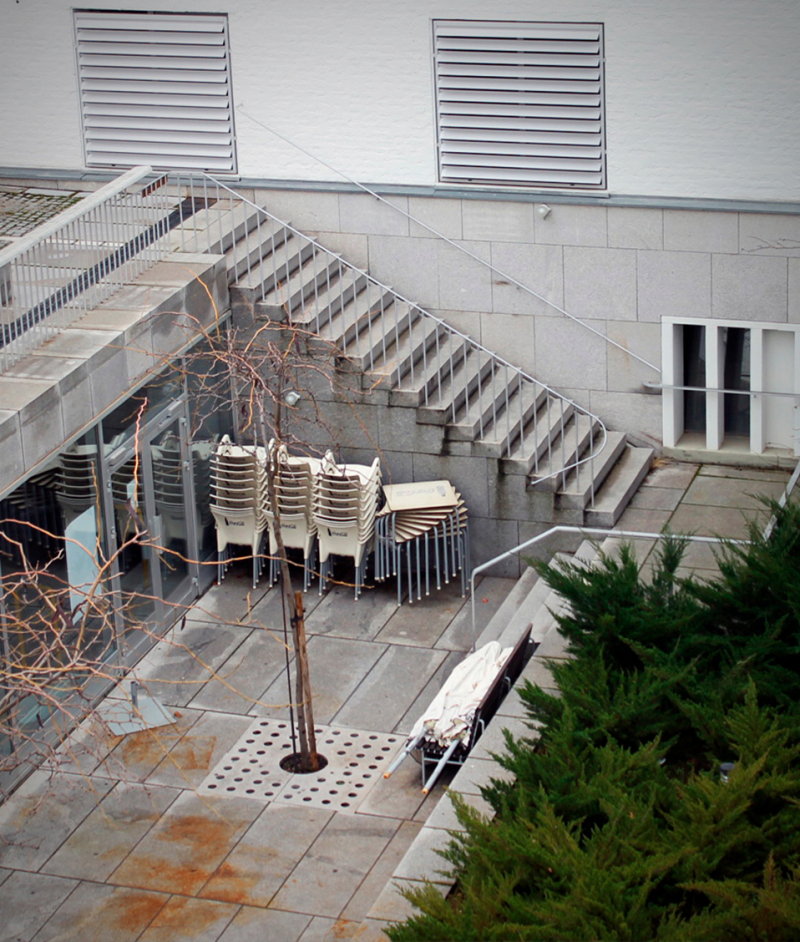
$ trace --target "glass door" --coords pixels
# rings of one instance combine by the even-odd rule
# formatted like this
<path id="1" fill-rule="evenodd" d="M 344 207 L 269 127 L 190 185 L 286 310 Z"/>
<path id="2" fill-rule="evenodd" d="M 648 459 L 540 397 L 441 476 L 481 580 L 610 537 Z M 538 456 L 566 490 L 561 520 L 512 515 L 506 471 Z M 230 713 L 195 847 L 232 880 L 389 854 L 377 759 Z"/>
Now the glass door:
<path id="1" fill-rule="evenodd" d="M 116 556 L 115 594 L 117 602 L 118 622 L 125 660 L 149 636 L 159 633 L 178 618 L 197 593 L 197 571 L 196 534 L 192 476 L 186 416 L 186 403 L 184 399 L 170 405 L 108 456 L 109 469 L 107 513 L 112 523 L 110 544 Z"/>

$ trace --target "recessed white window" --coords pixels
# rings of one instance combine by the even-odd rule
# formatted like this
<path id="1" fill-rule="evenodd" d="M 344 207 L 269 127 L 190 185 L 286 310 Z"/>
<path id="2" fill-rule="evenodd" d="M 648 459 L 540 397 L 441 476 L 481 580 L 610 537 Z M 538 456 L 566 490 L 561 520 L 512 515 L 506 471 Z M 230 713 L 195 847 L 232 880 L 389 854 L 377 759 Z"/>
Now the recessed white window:
<path id="1" fill-rule="evenodd" d="M 597 24 L 435 20 L 434 24 L 434 59 L 439 179 L 446 183 L 589 189 L 601 189 L 606 187 L 603 25 Z"/>
<path id="2" fill-rule="evenodd" d="M 77 10 L 74 14 L 85 162 L 88 167 L 128 167 L 146 164 L 162 169 L 192 169 L 221 172 L 236 172 L 236 160 L 227 15 L 140 13 Z"/>
<path id="3" fill-rule="evenodd" d="M 741 321 L 726 321 L 702 319 L 683 321 L 663 318 L 662 329 L 664 445 L 712 450 L 728 449 L 762 454 L 771 451 L 800 454 L 800 330 L 797 326 Z"/>

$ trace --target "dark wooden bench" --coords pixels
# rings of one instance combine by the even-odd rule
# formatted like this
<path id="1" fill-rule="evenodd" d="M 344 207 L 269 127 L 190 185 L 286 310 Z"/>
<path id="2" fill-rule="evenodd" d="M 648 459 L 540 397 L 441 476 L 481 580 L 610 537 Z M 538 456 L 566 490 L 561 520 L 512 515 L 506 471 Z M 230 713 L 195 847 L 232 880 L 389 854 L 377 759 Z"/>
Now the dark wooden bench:
<path id="1" fill-rule="evenodd" d="M 444 746 L 432 739 L 423 739 L 419 746 L 422 780 L 424 793 L 428 792 L 446 765 L 462 765 L 465 761 L 521 672 L 531 653 L 528 649 L 532 625 L 530 623 L 517 642 L 509 656 L 475 711 L 468 738 L 463 741 L 459 740 L 455 748 Z M 428 770 L 431 766 L 435 767 L 428 779 Z"/>

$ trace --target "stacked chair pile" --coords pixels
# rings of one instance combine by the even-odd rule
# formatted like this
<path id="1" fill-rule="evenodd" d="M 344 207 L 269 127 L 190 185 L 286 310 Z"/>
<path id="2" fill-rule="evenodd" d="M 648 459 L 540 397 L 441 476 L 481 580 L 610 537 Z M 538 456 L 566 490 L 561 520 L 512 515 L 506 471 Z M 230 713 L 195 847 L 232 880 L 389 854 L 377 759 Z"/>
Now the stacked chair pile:
<path id="1" fill-rule="evenodd" d="M 352 464 L 337 465 L 329 451 L 324 457 L 314 483 L 313 502 L 313 515 L 318 531 L 320 566 L 320 594 L 324 590 L 333 570 L 332 555 L 352 557 L 355 567 L 355 598 L 359 597 L 363 586 L 368 552 L 372 547 L 375 531 L 375 521 L 381 489 L 381 471 L 378 457 L 371 466 Z"/>
<path id="2" fill-rule="evenodd" d="M 253 585 L 256 586 L 261 570 L 261 542 L 267 526 L 267 449 L 259 446 L 241 446 L 232 444 L 228 436 L 223 436 L 211 462 L 211 511 L 216 524 L 218 559 L 218 579 L 223 580 L 227 558 L 227 549 L 230 544 L 250 546 L 253 558 Z"/>
<path id="3" fill-rule="evenodd" d="M 152 447 L 152 459 L 153 481 L 156 510 L 162 522 L 163 530 L 159 538 L 161 546 L 166 550 L 174 540 L 186 541 L 186 505 L 183 493 L 183 475 L 180 442 L 176 436 L 170 434 L 160 445 Z"/>
<path id="4" fill-rule="evenodd" d="M 98 477 L 96 463 L 96 448 L 92 446 L 74 446 L 71 450 L 61 453 L 57 478 L 57 499 L 64 512 L 65 527 L 76 517 L 95 504 L 97 497 Z"/>
<path id="5" fill-rule="evenodd" d="M 316 569 L 317 526 L 313 513 L 313 499 L 315 479 L 321 470 L 321 460 L 311 457 L 290 456 L 285 446 L 275 449 L 273 441 L 270 445 L 270 460 L 275 473 L 275 486 L 282 541 L 286 548 L 300 550 L 303 555 L 304 577 L 304 590 L 308 590 L 312 573 Z M 278 548 L 273 525 L 273 517 L 267 502 L 266 512 L 269 528 L 270 585 L 277 580 L 279 572 Z"/>
<path id="6" fill-rule="evenodd" d="M 424 584 L 425 595 L 430 595 L 432 566 L 435 570 L 436 587 L 439 591 L 443 585 L 460 574 L 462 595 L 465 595 L 470 572 L 470 548 L 466 506 L 461 496 L 449 481 L 442 480 L 384 486 L 386 502 L 376 519 L 376 580 L 381 581 L 395 576 L 397 580 L 398 605 L 402 601 L 403 582 L 407 582 L 409 602 L 413 602 L 415 573 L 417 600 L 421 599 Z"/>

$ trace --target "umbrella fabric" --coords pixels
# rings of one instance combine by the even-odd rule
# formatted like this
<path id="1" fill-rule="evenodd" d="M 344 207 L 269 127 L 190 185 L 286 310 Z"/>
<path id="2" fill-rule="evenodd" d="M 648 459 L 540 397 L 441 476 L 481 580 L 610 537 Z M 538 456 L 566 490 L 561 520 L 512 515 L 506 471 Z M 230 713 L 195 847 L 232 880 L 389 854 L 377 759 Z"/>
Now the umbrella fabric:
<path id="1" fill-rule="evenodd" d="M 425 738 L 446 746 L 458 738 L 464 743 L 468 738 L 476 710 L 512 651 L 511 647 L 502 649 L 497 641 L 491 641 L 470 655 L 455 668 L 441 690 L 415 724 L 409 736 L 410 743 L 425 731 Z"/>

